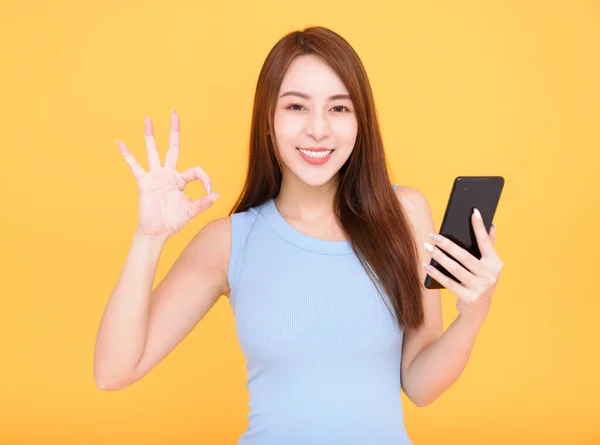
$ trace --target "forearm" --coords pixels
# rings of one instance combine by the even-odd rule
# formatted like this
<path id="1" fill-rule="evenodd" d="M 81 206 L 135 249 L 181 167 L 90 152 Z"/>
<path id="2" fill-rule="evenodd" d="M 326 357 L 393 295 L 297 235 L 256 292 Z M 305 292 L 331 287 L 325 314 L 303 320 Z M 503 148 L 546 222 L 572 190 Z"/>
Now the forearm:
<path id="1" fill-rule="evenodd" d="M 130 250 L 119 278 L 108 301 L 101 320 L 97 336 L 94 359 L 94 374 L 97 385 L 102 388 L 108 388 L 119 383 L 137 364 L 144 350 L 146 339 L 148 321 L 149 301 L 160 255 L 164 246 L 166 239 L 140 235 L 136 233 L 133 238 Z"/>
<path id="2" fill-rule="evenodd" d="M 432 402 L 445 392 L 461 375 L 467 364 L 480 326 L 476 325 L 465 319 L 460 315 L 437 340 L 429 345 L 418 354 L 410 364 L 402 377 L 402 388 L 407 395 L 417 406 L 424 406 Z"/>

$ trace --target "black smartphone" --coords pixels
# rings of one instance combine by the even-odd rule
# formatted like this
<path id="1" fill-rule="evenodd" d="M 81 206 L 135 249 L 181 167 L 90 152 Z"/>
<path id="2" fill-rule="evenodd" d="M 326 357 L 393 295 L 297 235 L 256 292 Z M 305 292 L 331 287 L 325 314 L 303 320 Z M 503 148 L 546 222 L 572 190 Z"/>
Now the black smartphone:
<path id="1" fill-rule="evenodd" d="M 480 211 L 485 228 L 489 233 L 494 216 L 496 212 L 504 184 L 504 178 L 500 176 L 462 176 L 455 179 L 446 208 L 439 233 L 470 253 L 479 260 L 481 256 L 471 221 L 471 216 L 475 207 Z M 424 286 L 429 289 L 441 289 L 445 287 L 429 275 L 427 275 L 424 282 Z M 460 281 L 450 273 L 432 257 L 430 265 L 460 284 Z M 461 264 L 458 260 L 440 248 L 444 254 Z"/>

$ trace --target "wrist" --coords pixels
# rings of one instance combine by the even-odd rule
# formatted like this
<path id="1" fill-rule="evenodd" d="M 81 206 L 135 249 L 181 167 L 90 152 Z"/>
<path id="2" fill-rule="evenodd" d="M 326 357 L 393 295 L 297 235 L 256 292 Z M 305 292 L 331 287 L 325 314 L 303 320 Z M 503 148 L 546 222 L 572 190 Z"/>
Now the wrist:
<path id="1" fill-rule="evenodd" d="M 161 246 L 165 244 L 169 237 L 170 236 L 164 235 L 153 235 L 145 234 L 136 230 L 134 234 L 134 240 L 142 243 L 157 246 Z"/>
<path id="2" fill-rule="evenodd" d="M 474 335 L 478 333 L 482 325 L 484 320 L 479 318 L 474 318 L 476 317 L 466 315 L 460 312 L 457 318 L 457 323 L 464 327 L 464 328 L 468 330 Z"/>

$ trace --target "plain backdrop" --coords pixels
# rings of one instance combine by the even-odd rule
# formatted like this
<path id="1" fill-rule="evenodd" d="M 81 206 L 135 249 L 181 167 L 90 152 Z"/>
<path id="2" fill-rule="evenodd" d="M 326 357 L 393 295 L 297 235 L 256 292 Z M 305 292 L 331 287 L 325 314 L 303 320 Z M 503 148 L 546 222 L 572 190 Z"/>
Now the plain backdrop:
<path id="1" fill-rule="evenodd" d="M 125 260 L 137 222 L 137 188 L 131 172 L 114 142 L 118 136 L 147 169 L 142 118 L 147 112 L 153 119 L 162 160 L 167 148 L 170 110 L 175 106 L 181 118 L 182 140 L 179 171 L 200 164 L 212 177 L 219 200 L 167 243 L 160 260 L 156 285 L 194 234 L 210 220 L 227 214 L 238 195 L 246 172 L 251 107 L 258 73 L 269 50 L 285 34 L 314 24 L 328 27 L 344 36 L 361 56 L 372 84 L 393 182 L 417 187 L 428 197 L 438 229 L 454 177 L 461 175 L 502 175 L 507 180 L 494 222 L 497 226 L 497 250 L 505 265 L 491 308 L 466 369 L 458 382 L 433 404 L 418 409 L 402 394 L 406 427 L 415 445 L 600 444 L 600 384 L 597 275 L 599 198 L 600 8 L 598 1 L 325 1 L 91 1 L 60 0 L 51 2 L 4 2 L 0 8 L 0 127 L 1 143 L 0 182 L 0 442 L 8 444 L 235 444 L 247 425 L 248 401 L 245 361 L 237 342 L 233 315 L 227 299 L 223 296 L 182 344 L 146 377 L 122 392 L 101 392 L 94 384 L 92 368 L 95 338 L 100 317 Z M 456 297 L 442 290 L 445 327 L 455 319 Z M 205 193 L 198 181 L 185 190 L 192 199 Z"/>

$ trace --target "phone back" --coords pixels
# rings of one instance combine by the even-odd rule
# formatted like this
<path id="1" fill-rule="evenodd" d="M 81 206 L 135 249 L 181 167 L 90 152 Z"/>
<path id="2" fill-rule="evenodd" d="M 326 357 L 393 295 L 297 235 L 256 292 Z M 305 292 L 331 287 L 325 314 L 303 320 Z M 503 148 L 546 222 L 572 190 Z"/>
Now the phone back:
<path id="1" fill-rule="evenodd" d="M 463 176 L 455 178 L 439 233 L 466 250 L 480 260 L 481 255 L 471 221 L 471 216 L 475 207 L 480 211 L 485 228 L 489 232 L 497 208 L 504 184 L 504 178 L 500 176 Z M 430 289 L 439 289 L 445 287 L 427 274 L 424 286 Z M 430 264 L 455 281 L 459 281 L 433 258 Z M 455 258 L 445 252 L 448 256 L 458 262 Z"/>

